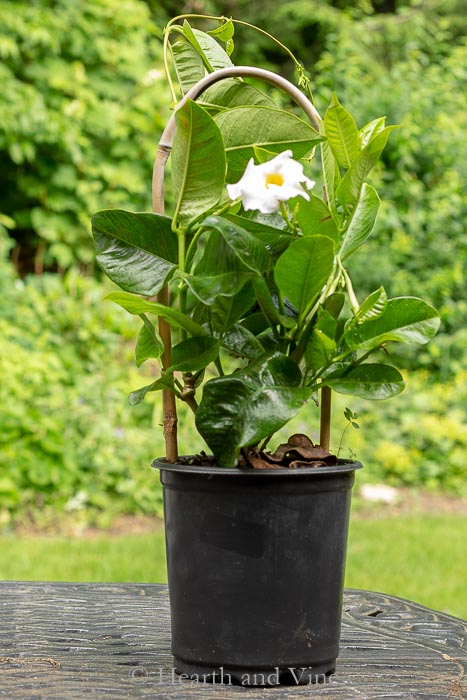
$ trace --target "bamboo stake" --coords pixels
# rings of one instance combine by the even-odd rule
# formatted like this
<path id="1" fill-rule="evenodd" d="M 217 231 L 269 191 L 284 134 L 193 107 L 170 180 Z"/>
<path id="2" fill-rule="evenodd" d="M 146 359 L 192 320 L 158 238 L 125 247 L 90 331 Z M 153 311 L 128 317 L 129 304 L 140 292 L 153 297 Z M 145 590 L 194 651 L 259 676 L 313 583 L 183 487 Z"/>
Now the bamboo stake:
<path id="1" fill-rule="evenodd" d="M 167 461 L 174 464 L 178 459 L 178 451 L 177 428 L 178 421 L 175 395 L 172 391 L 164 389 L 162 393 L 163 405 L 163 427 Z M 163 181 L 165 165 L 171 150 L 159 145 L 155 161 L 153 178 L 163 178 L 155 187 L 153 179 L 153 212 L 161 214 L 165 213 Z M 162 363 L 164 372 L 171 366 L 171 330 L 169 324 L 160 316 L 158 322 L 159 332 L 164 348 L 162 355 Z M 158 303 L 169 305 L 169 290 L 166 285 L 157 296 Z"/>
<path id="2" fill-rule="evenodd" d="M 331 408 L 331 389 L 328 387 L 323 387 L 321 390 L 320 417 L 320 445 L 322 449 L 329 451 L 330 441 Z"/>

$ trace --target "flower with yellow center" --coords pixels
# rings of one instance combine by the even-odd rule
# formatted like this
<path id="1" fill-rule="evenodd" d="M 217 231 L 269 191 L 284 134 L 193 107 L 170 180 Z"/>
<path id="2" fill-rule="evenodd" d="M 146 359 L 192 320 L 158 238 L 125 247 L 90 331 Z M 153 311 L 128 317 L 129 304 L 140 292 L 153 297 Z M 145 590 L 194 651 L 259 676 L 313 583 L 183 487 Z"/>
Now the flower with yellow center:
<path id="1" fill-rule="evenodd" d="M 302 183 L 310 190 L 316 183 L 304 175 L 303 166 L 292 158 L 292 150 L 286 150 L 271 160 L 256 166 L 252 157 L 249 162 L 242 177 L 237 183 L 227 185 L 228 194 L 231 200 L 241 198 L 244 210 L 258 210 L 264 214 L 273 213 L 280 208 L 281 203 L 300 195 L 309 201 L 309 196 L 303 187 Z"/>

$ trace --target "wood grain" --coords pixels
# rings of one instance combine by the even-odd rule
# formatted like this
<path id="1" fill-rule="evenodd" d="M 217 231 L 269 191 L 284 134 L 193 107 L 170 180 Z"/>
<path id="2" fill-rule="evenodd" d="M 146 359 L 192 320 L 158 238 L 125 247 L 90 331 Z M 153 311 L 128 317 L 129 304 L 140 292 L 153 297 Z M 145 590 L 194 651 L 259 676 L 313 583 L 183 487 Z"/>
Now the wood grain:
<path id="1" fill-rule="evenodd" d="M 336 674 L 325 684 L 298 687 L 246 688 L 240 686 L 200 683 L 183 679 L 174 674 L 170 645 L 170 618 L 167 586 L 151 584 L 85 584 L 0 582 L 0 698 L 30 700 L 43 698 L 48 700 L 94 698 L 222 699 L 246 697 L 255 700 L 262 698 L 319 698 L 337 700 L 391 698 L 430 700 L 463 698 L 467 696 L 465 682 L 467 622 L 398 598 L 370 592 L 349 590 L 345 592 L 340 656 Z"/>

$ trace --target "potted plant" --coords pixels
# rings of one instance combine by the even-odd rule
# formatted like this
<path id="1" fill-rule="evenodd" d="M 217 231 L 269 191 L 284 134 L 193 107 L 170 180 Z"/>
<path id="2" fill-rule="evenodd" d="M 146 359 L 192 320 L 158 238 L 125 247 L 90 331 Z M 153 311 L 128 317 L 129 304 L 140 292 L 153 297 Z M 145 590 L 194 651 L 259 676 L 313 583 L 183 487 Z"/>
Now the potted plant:
<path id="1" fill-rule="evenodd" d="M 330 390 L 372 399 L 386 399 L 403 391 L 403 376 L 386 358 L 390 342 L 427 343 L 440 325 L 436 310 L 414 296 L 388 299 L 383 286 L 359 301 L 346 265 L 372 233 L 380 202 L 377 192 L 367 181 L 393 129 L 379 117 L 360 127 L 334 95 L 322 119 L 313 105 L 305 72 L 293 56 L 301 89 L 269 71 L 231 64 L 235 21 L 219 18 L 212 32 L 195 30 L 183 16 L 169 23 L 165 33 L 165 57 L 172 56 L 182 96 L 158 146 L 153 179 L 154 212 L 142 213 L 114 210 L 97 212 L 92 223 L 98 263 L 121 290 L 108 297 L 143 320 L 135 349 L 137 365 L 153 357 L 161 362 L 161 376 L 130 395 L 130 403 L 138 403 L 150 392 L 163 392 L 166 457 L 155 461 L 163 483 L 173 647 L 177 670 L 195 677 L 252 684 L 305 683 L 334 672 L 338 652 L 345 555 L 351 488 L 358 462 L 339 460 L 329 451 Z M 317 446 L 305 435 L 295 435 L 272 451 L 266 448 L 273 435 L 307 404 L 310 415 L 320 409 L 320 440 Z M 195 446 L 191 456 L 178 457 L 176 400 L 185 401 L 195 413 L 196 427 L 210 454 Z M 302 109 L 302 115 L 276 104 L 257 81 L 277 87 Z M 171 150 L 173 216 L 164 215 L 164 166 Z M 305 170 L 320 152 L 321 166 L 317 184 Z M 176 97 L 169 68 L 167 74 L 175 103 Z"/>

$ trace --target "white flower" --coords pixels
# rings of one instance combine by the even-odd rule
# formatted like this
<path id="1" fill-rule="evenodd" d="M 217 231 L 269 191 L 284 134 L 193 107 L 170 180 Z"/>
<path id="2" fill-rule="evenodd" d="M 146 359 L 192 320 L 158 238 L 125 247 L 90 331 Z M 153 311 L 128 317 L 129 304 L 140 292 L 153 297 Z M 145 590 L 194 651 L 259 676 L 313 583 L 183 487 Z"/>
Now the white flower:
<path id="1" fill-rule="evenodd" d="M 253 158 L 249 161 L 242 178 L 236 183 L 227 185 L 228 195 L 233 200 L 241 197 L 244 210 L 258 210 L 264 214 L 272 213 L 280 209 L 280 202 L 284 202 L 294 197 L 299 196 L 309 200 L 309 194 L 303 189 L 302 182 L 310 190 L 316 183 L 304 175 L 302 164 L 292 159 L 292 150 L 286 150 L 267 162 L 255 166 Z"/>

